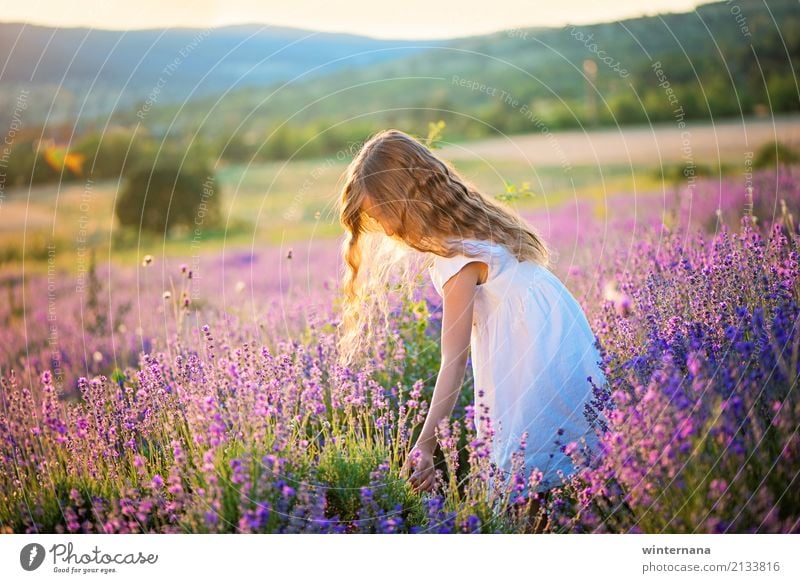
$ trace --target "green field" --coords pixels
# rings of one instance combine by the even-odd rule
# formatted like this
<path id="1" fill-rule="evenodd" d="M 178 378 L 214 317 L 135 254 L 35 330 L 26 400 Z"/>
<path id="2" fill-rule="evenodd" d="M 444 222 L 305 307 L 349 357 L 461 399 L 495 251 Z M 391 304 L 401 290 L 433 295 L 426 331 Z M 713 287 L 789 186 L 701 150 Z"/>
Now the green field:
<path id="1" fill-rule="evenodd" d="M 24 258 L 26 272 L 46 269 L 48 243 L 53 242 L 59 250 L 75 247 L 84 227 L 100 258 L 107 260 L 110 246 L 113 260 L 122 264 L 135 263 L 142 254 L 188 255 L 241 246 L 270 245 L 320 238 L 332 238 L 342 234 L 336 214 L 337 184 L 347 162 L 319 159 L 288 162 L 260 163 L 256 165 L 230 165 L 218 170 L 225 227 L 212 232 L 205 232 L 202 239 L 193 239 L 192 233 L 176 234 L 165 240 L 162 236 L 119 227 L 113 213 L 118 180 L 97 181 L 87 190 L 83 182 L 36 186 L 31 189 L 12 190 L 2 206 L 3 221 L 0 227 L 3 263 L 2 273 L 18 272 Z M 465 177 L 485 192 L 494 195 L 503 193 L 507 182 L 519 186 L 528 181 L 531 194 L 509 204 L 520 210 L 552 208 L 576 197 L 603 201 L 604 195 L 622 191 L 651 192 L 661 188 L 654 169 L 611 165 L 574 167 L 568 175 L 559 167 L 542 167 L 533 172 L 520 161 L 492 162 L 465 160 L 455 164 Z M 58 268 L 73 269 L 68 253 L 57 253 Z"/>

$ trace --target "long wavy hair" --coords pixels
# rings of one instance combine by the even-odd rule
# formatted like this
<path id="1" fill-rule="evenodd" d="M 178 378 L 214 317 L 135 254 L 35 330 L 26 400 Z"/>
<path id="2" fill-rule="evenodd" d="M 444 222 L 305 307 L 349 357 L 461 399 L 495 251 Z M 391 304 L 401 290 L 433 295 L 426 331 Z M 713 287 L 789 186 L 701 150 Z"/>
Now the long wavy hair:
<path id="1" fill-rule="evenodd" d="M 462 239 L 477 239 L 503 245 L 520 261 L 529 260 L 550 267 L 553 253 L 537 232 L 512 209 L 500 201 L 483 194 L 465 179 L 449 164 L 439 159 L 419 140 L 397 129 L 386 129 L 376 133 L 364 143 L 341 177 L 344 181 L 339 199 L 339 219 L 346 233 L 341 249 L 344 262 L 342 311 L 338 339 L 341 365 L 350 366 L 363 360 L 374 339 L 375 326 L 382 317 L 385 332 L 390 331 L 390 311 L 389 292 L 393 289 L 407 298 L 416 288 L 420 272 L 430 266 L 434 255 L 450 257 L 456 254 L 475 256 L 475 252 L 462 246 Z M 364 212 L 363 206 L 366 194 L 379 209 L 381 217 L 390 217 L 396 227 L 390 237 L 386 234 L 381 224 Z"/>

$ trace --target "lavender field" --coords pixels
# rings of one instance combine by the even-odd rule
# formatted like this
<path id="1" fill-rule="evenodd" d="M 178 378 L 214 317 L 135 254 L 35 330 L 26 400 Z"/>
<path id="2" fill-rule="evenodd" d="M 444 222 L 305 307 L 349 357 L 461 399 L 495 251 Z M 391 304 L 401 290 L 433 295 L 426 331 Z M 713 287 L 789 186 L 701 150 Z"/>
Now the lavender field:
<path id="1" fill-rule="evenodd" d="M 20 533 L 270 532 L 275 533 L 525 533 L 528 500 L 518 493 L 538 481 L 539 469 L 519 467 L 510 483 L 489 482 L 488 443 L 477 438 L 471 368 L 451 423 L 441 425 L 440 477 L 434 494 L 416 494 L 398 473 L 423 423 L 438 369 L 441 304 L 429 281 L 421 281 L 417 297 L 397 305 L 391 330 L 378 339 L 368 368 L 347 371 L 336 364 L 335 326 L 338 319 L 339 239 L 323 239 L 271 248 L 237 248 L 197 257 L 165 257 L 145 248 L 135 262 L 120 264 L 98 254 L 81 277 L 54 270 L 27 278 L 4 276 L 0 293 L 0 529 Z M 800 369 L 800 234 L 796 219 L 800 204 L 798 168 L 782 167 L 755 175 L 750 195 L 740 177 L 700 180 L 693 189 L 613 194 L 601 200 L 577 200 L 525 215 L 559 253 L 554 270 L 583 306 L 598 340 L 609 385 L 595 388 L 589 416 L 602 440 L 602 455 L 586 460 L 579 443 L 561 445 L 584 469 L 564 482 L 548 505 L 554 533 L 800 533 L 800 400 L 796 386 Z"/>

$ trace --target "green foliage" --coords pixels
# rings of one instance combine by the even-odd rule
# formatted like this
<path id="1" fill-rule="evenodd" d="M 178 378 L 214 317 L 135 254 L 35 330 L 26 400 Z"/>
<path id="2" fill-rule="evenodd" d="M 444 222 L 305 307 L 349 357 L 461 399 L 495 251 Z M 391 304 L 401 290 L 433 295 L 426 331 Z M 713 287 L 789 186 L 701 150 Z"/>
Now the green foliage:
<path id="1" fill-rule="evenodd" d="M 24 186 L 31 184 L 51 183 L 59 181 L 60 173 L 49 166 L 44 160 L 42 152 L 33 141 L 15 142 L 9 149 L 7 166 L 1 170 L 5 173 L 5 183 L 9 186 Z M 70 178 L 66 174 L 64 178 Z"/>
<path id="2" fill-rule="evenodd" d="M 371 474 L 386 456 L 384 451 L 377 447 L 368 447 L 364 442 L 348 441 L 341 447 L 329 443 L 320 455 L 317 469 L 316 482 L 325 486 L 327 504 L 326 515 L 337 516 L 342 520 L 357 520 L 361 504 L 361 487 L 369 487 L 375 490 L 375 498 L 386 514 L 391 513 L 394 504 L 400 503 L 404 507 L 412 507 L 419 501 L 410 492 L 408 487 L 398 475 L 394 475 L 378 484 L 372 483 Z"/>
<path id="3" fill-rule="evenodd" d="M 504 202 L 509 202 L 521 199 L 522 198 L 530 198 L 536 195 L 534 192 L 530 190 L 530 183 L 526 181 L 522 183 L 519 187 L 511 182 L 505 181 L 505 191 L 495 196 L 496 198 Z"/>
<path id="4" fill-rule="evenodd" d="M 677 185 L 688 180 L 691 176 L 702 177 L 714 176 L 725 171 L 722 167 L 715 167 L 711 165 L 698 164 L 691 166 L 679 163 L 672 164 L 663 164 L 655 170 L 654 177 L 665 182 Z"/>
<path id="5" fill-rule="evenodd" d="M 144 130 L 119 126 L 104 133 L 98 132 L 86 133 L 77 143 L 73 150 L 86 156 L 85 169 L 94 179 L 117 178 L 146 158 L 153 158 L 158 148 L 158 143 L 148 134 Z"/>
<path id="6" fill-rule="evenodd" d="M 435 123 L 429 121 L 428 128 L 428 135 L 424 142 L 428 148 L 435 149 L 440 149 L 439 143 L 441 140 L 443 131 L 446 125 L 444 120 L 439 120 Z"/>
<path id="7" fill-rule="evenodd" d="M 211 229 L 219 225 L 221 217 L 219 194 L 214 172 L 206 163 L 197 159 L 182 161 L 175 155 L 161 156 L 154 162 L 147 160 L 140 163 L 126 175 L 126 183 L 114 209 L 121 225 L 156 233 L 169 233 L 175 226 L 181 226 L 191 231 Z"/>
<path id="8" fill-rule="evenodd" d="M 789 165 L 798 163 L 800 160 L 800 154 L 788 145 L 777 140 L 763 145 L 757 150 L 753 162 L 754 169 L 773 168 L 779 165 Z"/>

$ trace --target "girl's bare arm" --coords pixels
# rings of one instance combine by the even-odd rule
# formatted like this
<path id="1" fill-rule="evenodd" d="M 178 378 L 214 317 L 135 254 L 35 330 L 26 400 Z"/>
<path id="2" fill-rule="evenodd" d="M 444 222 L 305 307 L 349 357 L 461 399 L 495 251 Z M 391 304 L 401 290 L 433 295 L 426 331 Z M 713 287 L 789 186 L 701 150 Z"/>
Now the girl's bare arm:
<path id="1" fill-rule="evenodd" d="M 432 452 L 436 443 L 435 428 L 442 419 L 450 417 L 458 397 L 465 373 L 473 321 L 473 305 L 479 279 L 488 266 L 482 261 L 474 261 L 467 264 L 443 285 L 443 308 L 441 346 L 442 346 L 441 365 L 432 397 L 431 405 L 416 446 Z"/>

